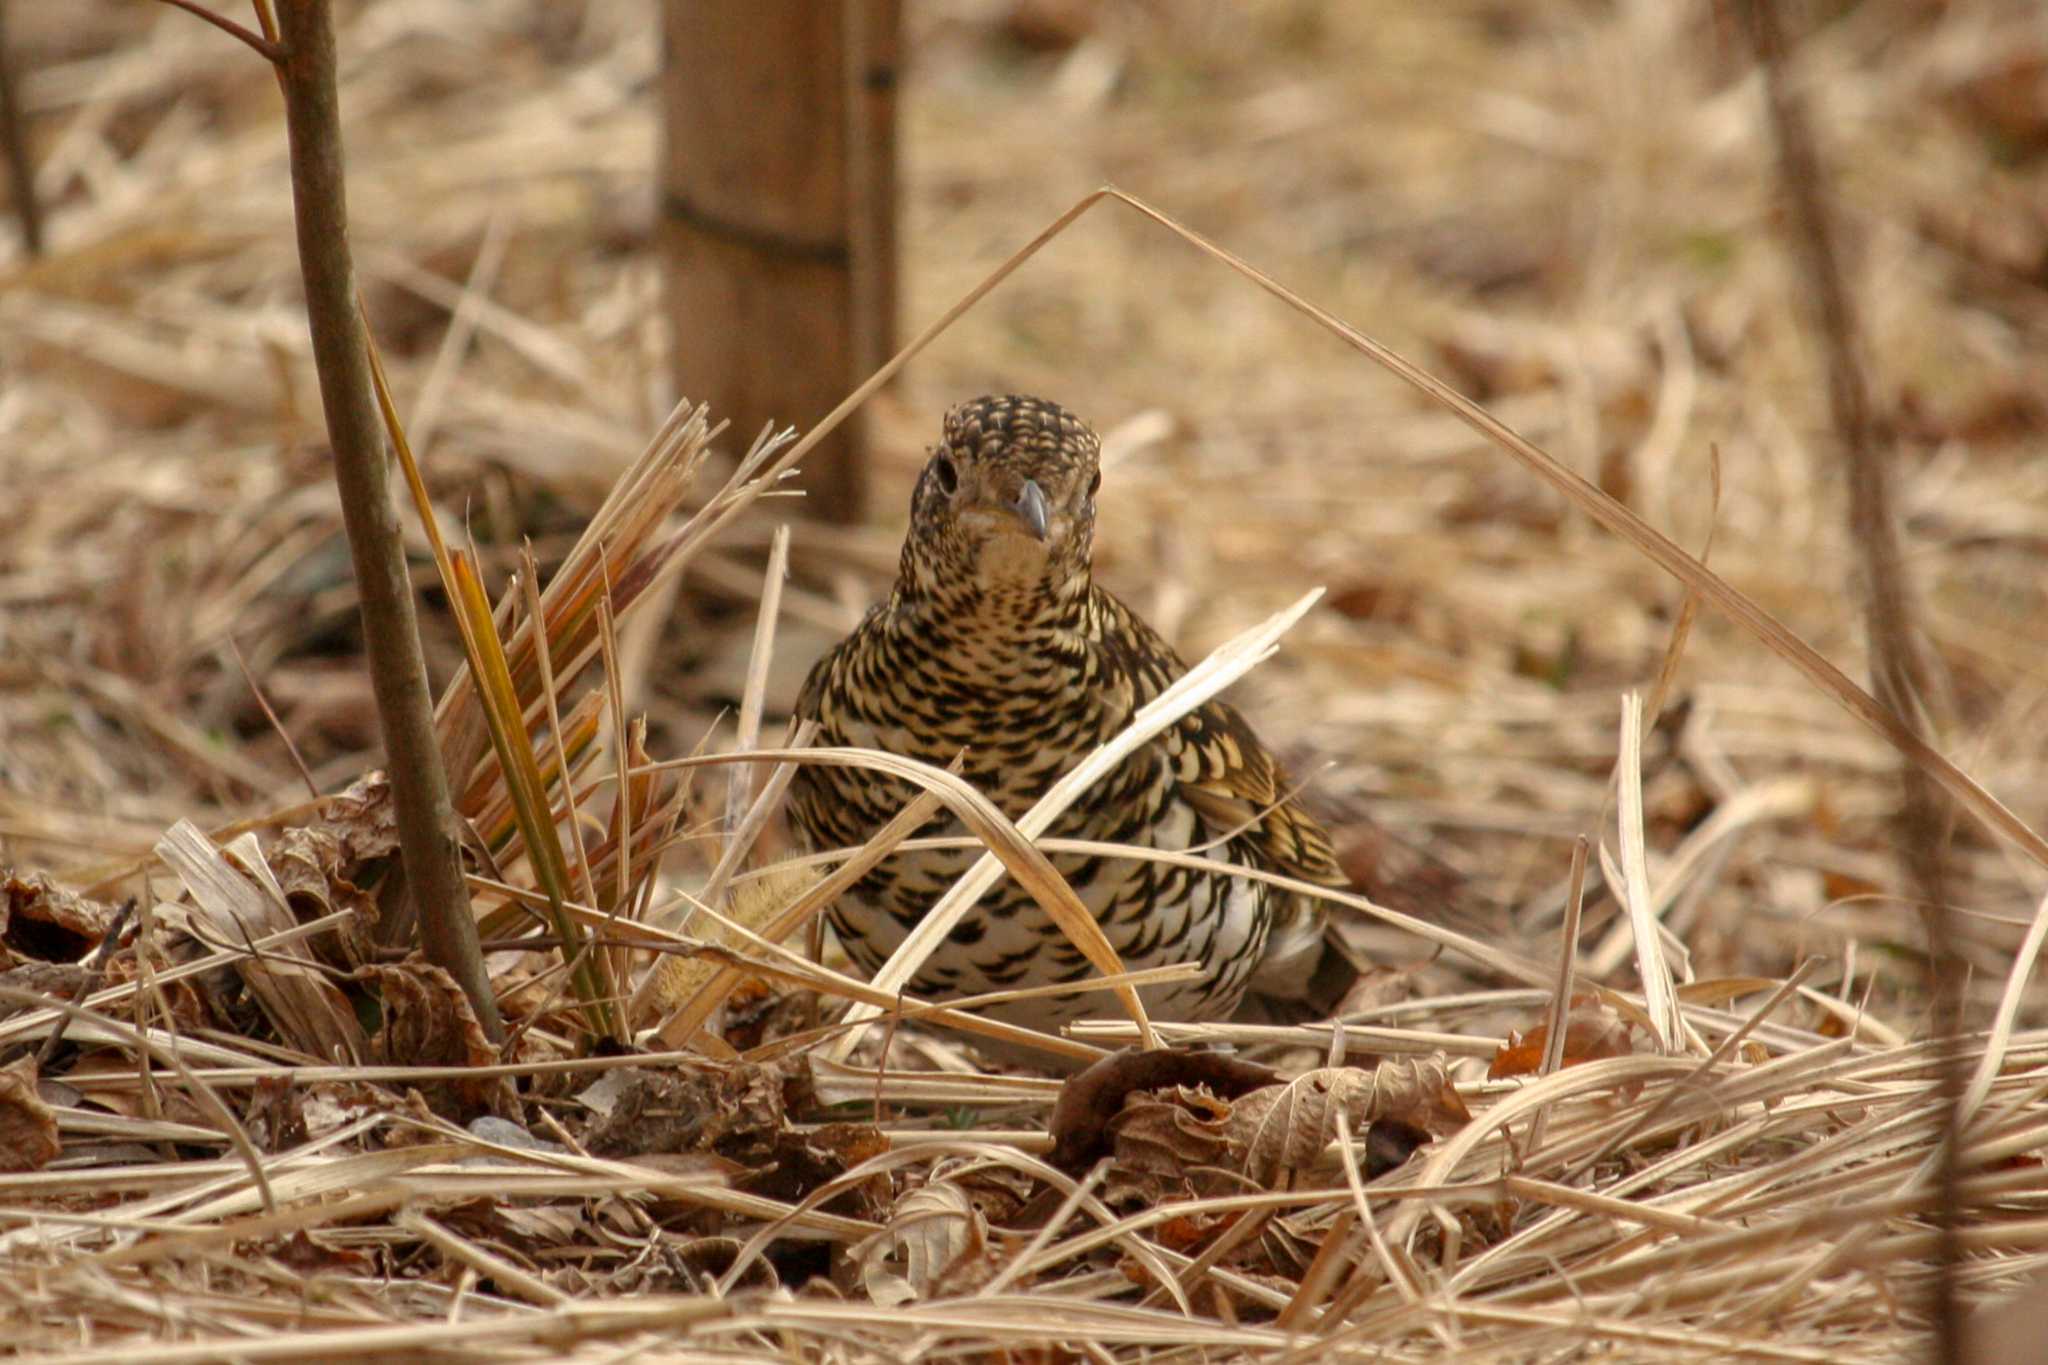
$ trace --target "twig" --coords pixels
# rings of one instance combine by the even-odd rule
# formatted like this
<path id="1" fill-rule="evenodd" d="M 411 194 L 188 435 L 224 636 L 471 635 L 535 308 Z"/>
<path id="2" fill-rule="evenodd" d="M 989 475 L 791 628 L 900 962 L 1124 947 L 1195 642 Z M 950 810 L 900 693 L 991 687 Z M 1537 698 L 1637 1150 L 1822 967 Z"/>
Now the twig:
<path id="1" fill-rule="evenodd" d="M 349 247 L 334 36 L 330 0 L 303 0 L 280 8 L 279 19 L 286 51 L 280 69 L 284 91 L 297 233 L 309 326 L 358 591 L 373 687 L 390 769 L 404 871 L 418 913 L 425 955 L 460 983 L 488 1039 L 502 1041 L 503 1028 L 480 952 L 462 871 L 457 830 L 439 748 L 398 520 L 390 493 L 378 412 L 372 397 L 366 331 L 358 309 Z"/>
<path id="2" fill-rule="evenodd" d="M 256 701 L 284 745 L 288 755 L 313 799 L 318 800 L 321 795 L 318 785 L 296 744 L 276 713 L 253 674 L 237 642 L 230 636 L 226 642 Z"/>
<path id="3" fill-rule="evenodd" d="M 1916 736 L 1921 732 L 1919 700 L 1926 695 L 1926 666 L 1915 645 L 1892 501 L 1890 459 L 1872 414 L 1858 317 L 1843 274 L 1821 163 L 1802 100 L 1786 76 L 1786 42 L 1775 5 L 1767 0 L 1745 0 L 1740 9 L 1763 80 L 1783 191 L 1790 204 L 1795 245 L 1825 349 L 1832 420 L 1847 463 L 1851 540 L 1863 551 L 1873 692 Z M 1965 1352 L 1955 1276 L 1962 1252 L 1955 1231 L 1968 1214 L 1961 1206 L 1957 1124 L 1966 1080 L 1954 1040 L 1960 1025 L 1961 961 L 1953 947 L 1943 850 L 1952 821 L 1950 806 L 1924 768 L 1909 761 L 1901 764 L 1902 801 L 1896 824 L 1897 837 L 1923 912 L 1933 965 L 1934 1029 L 1942 1044 L 1941 1095 L 1947 1118 L 1940 1173 L 1941 1198 L 1934 1313 L 1937 1359 L 1958 1362 Z"/>
<path id="4" fill-rule="evenodd" d="M 1569 885 L 1561 934 L 1560 958 L 1557 983 L 1547 1020 L 1546 1043 L 1538 1075 L 1547 1076 L 1557 1071 L 1562 1064 L 1570 1016 L 1570 997 L 1573 988 L 1590 840 L 1582 833 L 1575 841 L 1570 862 Z M 1528 1140 L 1528 1151 L 1538 1151 L 1549 1112 L 1548 1108 L 1538 1111 L 1532 1122 Z"/>
<path id="5" fill-rule="evenodd" d="M 34 166 L 28 148 L 26 126 L 20 105 L 11 50 L 6 40 L 5 18 L 8 0 L 0 0 L 0 153 L 6 160 L 13 197 L 27 255 L 33 258 L 42 255 L 44 248 L 42 213 L 34 182 Z"/>
<path id="6" fill-rule="evenodd" d="M 160 0 L 162 2 L 185 11 L 228 34 L 249 47 L 274 65 L 281 67 L 287 62 L 287 54 L 284 48 L 225 16 L 205 8 L 194 0 Z M 297 7 L 296 3 L 286 6 L 287 10 Z"/>

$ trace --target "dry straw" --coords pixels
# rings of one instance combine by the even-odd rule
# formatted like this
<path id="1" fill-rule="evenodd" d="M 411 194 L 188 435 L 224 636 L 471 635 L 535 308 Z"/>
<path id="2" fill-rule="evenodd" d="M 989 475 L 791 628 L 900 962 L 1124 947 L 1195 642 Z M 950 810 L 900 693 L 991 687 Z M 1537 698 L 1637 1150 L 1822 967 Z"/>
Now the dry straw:
<path id="1" fill-rule="evenodd" d="M 450 315 L 436 347 L 388 356 L 432 526 L 496 524 L 509 488 L 598 497 L 587 471 L 661 427 L 572 545 L 542 544 L 534 563 L 485 544 L 477 583 L 523 575 L 493 609 L 503 675 L 490 680 L 531 749 L 525 790 L 500 781 L 467 669 L 443 693 L 442 737 L 489 874 L 475 879 L 486 939 L 538 933 L 557 945 L 498 957 L 501 993 L 528 1022 L 517 1061 L 414 1065 L 365 1052 L 326 946 L 354 919 L 325 907 L 306 924 L 251 835 L 328 820 L 259 728 L 246 745 L 220 744 L 231 635 L 324 791 L 363 768 L 360 694 L 280 644 L 302 619 L 344 621 L 340 581 L 316 572 L 335 519 L 313 462 L 277 453 L 312 393 L 289 280 L 279 141 L 230 78 L 220 36 L 186 16 L 94 15 L 62 61 L 23 82 L 51 207 L 48 256 L 0 264 L 1 425 L 19 509 L 0 564 L 0 840 L 105 895 L 140 892 L 145 926 L 137 969 L 73 1003 L 5 987 L 0 1049 L 33 1053 L 60 1019 L 83 1052 L 8 1112 L 48 1116 L 63 1156 L 45 1169 L 0 1174 L 0 1282 L 19 1358 L 308 1360 L 391 1352 L 473 1359 L 1895 1359 L 1922 1344 L 1939 1209 L 1940 1047 L 1928 1037 L 1881 829 L 1894 795 L 1885 745 L 1909 756 L 2001 842 L 1956 847 L 1959 936 L 1975 967 L 1962 1061 L 1958 1288 L 1970 1305 L 2038 1292 L 2048 1270 L 2048 1033 L 2033 968 L 2048 922 L 2035 813 L 2047 791 L 2036 575 L 2020 551 L 2038 537 L 2040 460 L 1963 459 L 1971 440 L 2039 450 L 2039 419 L 2002 439 L 1994 391 L 1903 491 L 1931 631 L 1987 717 L 1946 758 L 1915 740 L 1819 651 L 1846 658 L 1836 584 L 1815 584 L 1838 533 L 1796 332 L 1759 236 L 1751 91 L 1689 91 L 1587 113 L 1567 100 L 1587 68 L 1618 88 L 1692 66 L 1682 6 L 1587 22 L 1568 61 L 1412 13 L 1375 17 L 1376 42 L 1494 64 L 1486 101 L 1448 112 L 1444 144 L 1336 166 L 1270 154 L 1324 129 L 1399 125 L 1432 97 L 1382 62 L 1256 93 L 1213 73 L 1226 125 L 1168 100 L 1120 123 L 1114 99 L 1145 103 L 1151 51 L 1111 27 L 1076 50 L 1046 106 L 1013 110 L 986 79 L 972 130 L 920 123 L 910 218 L 925 312 L 940 316 L 873 382 L 802 440 L 765 432 L 732 466 L 710 454 L 714 413 L 650 411 L 642 322 L 653 290 L 640 255 L 536 279 L 560 232 L 612 209 L 575 196 L 590 183 L 633 185 L 652 149 L 629 94 L 654 60 L 644 15 L 594 5 L 555 54 L 575 80 L 522 57 L 518 21 L 447 3 L 365 3 L 345 35 L 351 107 L 388 119 L 352 167 L 373 321 L 423 305 Z M 1158 1040 L 1449 1057 L 1475 1118 L 1369 1180 L 1355 1130 L 1284 1188 L 1178 1189 L 1153 1201 L 1046 1164 L 1054 1082 L 971 1066 L 1000 1025 L 897 995 L 914 948 L 874 984 L 810 961 L 784 941 L 942 805 L 987 852 L 947 911 L 1005 871 L 1086 932 L 1036 839 L 1067 790 L 1011 822 L 954 776 L 871 752 L 763 743 L 781 672 L 890 570 L 891 534 L 801 531 L 787 549 L 763 500 L 819 436 L 961 319 L 998 323 L 974 362 L 932 351 L 870 410 L 885 438 L 985 383 L 1094 384 L 1098 370 L 1172 408 L 1112 429 L 1104 574 L 1164 556 L 1148 612 L 1198 641 L 1228 640 L 1152 720 L 1164 723 L 1268 654 L 1327 580 L 1332 606 L 1300 619 L 1281 664 L 1245 677 L 1262 730 L 1288 753 L 1336 758 L 1320 786 L 1432 837 L 1522 913 L 1492 935 L 1332 895 L 1367 919 L 1397 981 L 1340 1030 L 1153 1025 Z M 1614 231 L 1548 248 L 1601 288 L 1570 327 L 1475 303 L 1455 230 L 1426 255 L 1450 276 L 1322 277 L 1299 294 L 1116 191 L 1081 193 L 1055 170 L 1029 211 L 997 190 L 1053 131 L 1101 139 L 1108 165 L 1211 147 L 1200 177 L 1154 195 L 1255 256 L 1399 237 L 1403 172 L 1426 171 L 1432 202 L 1483 202 L 1502 142 L 1590 177 L 1593 148 L 1639 156 L 1696 219 L 1648 227 L 1745 243 L 1723 286 L 1658 272 Z M 1876 42 L 1883 6 L 1824 34 L 1809 51 L 1837 98 L 1854 101 L 1851 180 L 1894 267 L 1897 329 L 1950 358 L 1893 351 L 1932 401 L 2038 358 L 2039 298 L 2002 286 L 1996 326 L 1922 281 L 2005 252 L 1928 191 L 1989 175 L 1968 139 L 1916 121 L 1922 106 L 1970 109 L 1974 82 L 2033 31 L 2013 6 L 1965 4 L 1927 31 Z M 874 1117 L 880 1146 L 800 1194 L 759 1193 L 706 1153 L 695 1165 L 592 1155 L 573 1096 L 631 1064 L 680 1074 L 723 1045 L 738 1072 L 808 1059 L 819 1103 Z M 659 761 L 629 715 L 634 615 L 686 570 L 740 608 L 738 741 Z M 863 849 L 743 911 L 783 775 L 802 762 L 869 764 L 927 795 Z M 1489 1082 L 1479 1074 L 1512 1031 L 1563 1018 L 1574 994 L 1633 1027 L 1631 1051 Z M 828 1012 L 742 1046 L 707 1033 L 748 980 L 891 1017 L 891 1041 Z M 407 1098 L 453 1080 L 531 1085 L 530 1134 L 457 1129 Z M 1256 417 L 1186 386 L 1179 347 L 1225 345 L 1288 417 L 1286 439 L 1261 446 Z M 1366 308 L 1419 321 L 1413 340 L 1496 393 L 1487 412 L 1342 323 Z M 1655 527 L 1702 530 L 1688 460 L 1718 442 L 1728 483 L 1713 504 L 1716 573 Z M 1502 480 L 1473 431 L 1616 532 L 1616 542 Z M 1442 409 L 1379 397 L 1367 366 L 1339 364 L 1299 313 L 1426 393 Z M 193 1020 L 187 993 L 241 982 L 253 1013 L 240 1032 Z M 1152 317 L 1162 359 L 1122 366 L 1085 347 Z M 1141 1035 L 1105 1003 L 1102 1020 L 1053 1045 L 1077 1061 Z M 630 1027 L 690 1049 L 582 1057 L 580 1035 Z M 651 876 L 665 846 L 707 838 L 689 896 Z M 1023 252 L 968 261 L 963 240 L 1013 240 L 1020 211 L 1055 218 Z M 1655 218 L 1608 179 L 1573 182 L 1615 224 Z M 1859 175 L 1904 120 L 1920 153 L 1901 174 Z M 1568 838 L 1598 840 L 1564 943 Z M 835 1289 L 777 1287 L 825 1251 L 845 1272 Z M 1146 39 L 1203 74 L 1200 26 Z M 1586 683 L 1542 623 L 1569 633 L 1612 676 Z M 1516 246 L 1547 231 L 1540 213 L 1471 235 Z M 675 999 L 656 964 L 686 951 L 704 968 Z M 541 885 L 535 841 L 558 837 L 562 877 Z M 712 708 L 667 708 L 686 750 Z M 1035 1223 L 994 1214 L 1013 1195 L 1044 1200 Z M 1335 204 L 1324 181 L 1371 185 L 1370 203 Z M 943 1251 L 977 1247 L 973 1274 L 949 1281 Z M 970 60 L 926 32 L 932 69 Z"/>

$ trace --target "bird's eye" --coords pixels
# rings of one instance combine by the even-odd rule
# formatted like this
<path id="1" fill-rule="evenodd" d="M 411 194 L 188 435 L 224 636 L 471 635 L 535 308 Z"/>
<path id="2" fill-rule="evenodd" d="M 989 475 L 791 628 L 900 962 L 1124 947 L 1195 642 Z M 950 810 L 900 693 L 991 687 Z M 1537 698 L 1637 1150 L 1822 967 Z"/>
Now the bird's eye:
<path id="1" fill-rule="evenodd" d="M 933 467 L 934 476 L 941 491 L 949 497 L 957 491 L 959 484 L 957 470 L 951 458 L 941 453 L 935 460 Z"/>
<path id="2" fill-rule="evenodd" d="M 1088 487 L 1086 496 L 1091 500 L 1095 497 L 1100 487 L 1102 475 L 1099 469 L 1094 472 Z"/>

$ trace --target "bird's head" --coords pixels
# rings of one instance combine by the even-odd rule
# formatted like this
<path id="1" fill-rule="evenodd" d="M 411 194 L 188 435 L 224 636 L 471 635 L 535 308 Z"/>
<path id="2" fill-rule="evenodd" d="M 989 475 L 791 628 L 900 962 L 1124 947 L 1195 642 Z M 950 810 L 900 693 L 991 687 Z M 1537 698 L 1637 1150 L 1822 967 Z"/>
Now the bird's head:
<path id="1" fill-rule="evenodd" d="M 983 594 L 1055 593 L 1086 589 L 1100 473 L 1100 439 L 1086 423 L 1055 403 L 1036 398 L 1011 395 L 983 397 L 961 404 L 946 414 L 942 435 L 915 488 L 903 567 L 904 580 L 930 591 L 971 588 Z"/>

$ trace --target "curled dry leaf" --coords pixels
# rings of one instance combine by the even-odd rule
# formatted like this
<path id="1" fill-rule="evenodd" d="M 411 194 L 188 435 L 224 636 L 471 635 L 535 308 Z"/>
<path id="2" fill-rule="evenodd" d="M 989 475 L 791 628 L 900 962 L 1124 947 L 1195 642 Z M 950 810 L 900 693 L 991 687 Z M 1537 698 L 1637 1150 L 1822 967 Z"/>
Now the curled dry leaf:
<path id="1" fill-rule="evenodd" d="M 79 961 L 100 943 L 117 912 L 114 906 L 69 892 L 41 874 L 20 875 L 10 872 L 0 879 L 0 969 L 21 961 L 69 963 Z"/>
<path id="2" fill-rule="evenodd" d="M 888 1309 L 929 1296 L 958 1270 L 983 1254 L 987 1247 L 987 1225 L 969 1193 L 952 1182 L 942 1181 L 917 1188 L 899 1200 L 884 1230 L 864 1240 L 852 1251 L 864 1287 L 875 1304 Z"/>
<path id="3" fill-rule="evenodd" d="M 1597 1060 L 1626 1055 L 1633 1051 L 1633 1026 L 1590 995 L 1578 995 L 1566 1017 L 1566 1033 L 1560 1066 L 1571 1066 Z M 1524 1035 L 1511 1035 L 1507 1045 L 1500 1049 L 1489 1068 L 1489 1080 L 1534 1075 L 1539 1072 L 1548 1042 L 1548 1025 L 1541 1023 Z"/>
<path id="4" fill-rule="evenodd" d="M 1256 1088 L 1229 1102 L 1203 1086 L 1182 1085 L 1128 1094 L 1107 1127 L 1115 1167 L 1106 1190 L 1163 1193 L 1168 1181 L 1206 1193 L 1220 1193 L 1233 1183 L 1272 1187 L 1285 1172 L 1305 1172 L 1324 1166 L 1324 1152 L 1338 1139 L 1337 1114 L 1342 1112 L 1354 1138 L 1380 1126 L 1397 1124 L 1413 1135 L 1411 1146 L 1461 1126 L 1470 1119 L 1441 1059 L 1384 1062 L 1374 1069 L 1327 1068 L 1310 1071 L 1287 1083 Z M 1390 1136 L 1379 1150 L 1383 1165 L 1397 1145 Z M 1191 1179 L 1204 1170 L 1219 1179 Z"/>
<path id="5" fill-rule="evenodd" d="M 1353 1136 L 1362 1135 L 1375 1120 L 1396 1119 L 1432 1134 L 1451 1131 L 1470 1119 L 1441 1058 L 1384 1062 L 1370 1071 L 1357 1068 L 1324 1068 L 1308 1072 L 1285 1085 L 1252 1092 L 1234 1105 L 1226 1128 L 1232 1144 L 1242 1150 L 1241 1172 L 1262 1186 L 1272 1186 L 1284 1171 L 1308 1171 L 1320 1164 L 1324 1151 L 1338 1138 L 1337 1115 L 1342 1111 Z"/>
<path id="6" fill-rule="evenodd" d="M 743 1173 L 735 1182 L 750 1192 L 793 1203 L 887 1148 L 887 1141 L 873 1126 L 838 1123 L 800 1130 L 789 1123 L 790 1109 L 805 1110 L 814 1104 L 807 1062 L 796 1059 L 768 1064 L 619 1070 L 583 1091 L 584 1102 L 602 1113 L 583 1138 L 596 1156 L 641 1157 L 650 1153 L 708 1152 L 735 1162 Z M 862 1217 L 878 1217 L 888 1206 L 887 1179 L 879 1176 L 827 1203 L 830 1209 L 856 1208 Z"/>
<path id="7" fill-rule="evenodd" d="M 61 1147 L 55 1114 L 37 1093 L 34 1057 L 24 1057 L 0 1070 L 0 1171 L 39 1170 L 60 1153 Z"/>
<path id="8" fill-rule="evenodd" d="M 1109 1055 L 1068 1079 L 1060 1089 L 1048 1127 L 1054 1142 L 1051 1163 L 1074 1175 L 1084 1171 L 1109 1149 L 1109 1127 L 1133 1093 L 1179 1087 L 1202 1087 L 1211 1095 L 1230 1098 L 1276 1082 L 1280 1078 L 1274 1070 L 1220 1053 L 1159 1049 L 1146 1051 L 1128 1050 Z"/>
<path id="9" fill-rule="evenodd" d="M 499 1051 L 484 1034 L 468 999 L 449 973 L 417 956 L 395 965 L 372 965 L 358 970 L 352 979 L 373 985 L 382 999 L 382 1024 L 368 1046 L 372 1056 L 391 1065 L 486 1067 L 499 1063 Z M 463 1123 L 481 1113 L 504 1115 L 518 1113 L 518 1098 L 510 1077 L 499 1075 L 423 1084 L 422 1096 L 436 1113 Z"/>
<path id="10" fill-rule="evenodd" d="M 1193 1167 L 1233 1168 L 1240 1165 L 1229 1128 L 1233 1105 L 1200 1087 L 1176 1086 L 1169 1089 L 1129 1093 L 1122 1108 L 1110 1121 L 1109 1133 L 1116 1166 L 1121 1172 L 1178 1177 Z"/>
<path id="11" fill-rule="evenodd" d="M 373 932 L 378 913 L 372 896 L 355 882 L 365 864 L 387 857 L 396 847 L 395 817 L 390 803 L 388 782 L 382 772 L 373 772 L 327 802 L 318 823 L 286 829 L 268 851 L 267 862 L 291 909 L 302 919 L 318 918 L 343 909 L 354 913 L 343 932 L 324 936 L 315 944 L 339 965 L 350 970 L 374 959 Z"/>
<path id="12" fill-rule="evenodd" d="M 768 1161 L 776 1135 L 786 1127 L 785 1084 L 789 1076 L 781 1067 L 706 1066 L 616 1070 L 586 1091 L 587 1101 L 603 1115 L 584 1136 L 585 1145 L 596 1155 L 629 1157 L 658 1152 L 712 1151 L 753 1168 Z"/>
<path id="13" fill-rule="evenodd" d="M 848 1170 L 889 1150 L 888 1139 L 872 1124 L 834 1123 L 807 1130 L 785 1128 L 775 1136 L 769 1163 L 739 1182 L 742 1189 L 791 1203 L 802 1201 L 815 1189 L 845 1174 Z M 893 1191 L 887 1176 L 876 1174 L 826 1203 L 826 1209 L 877 1220 L 886 1213 Z"/>

